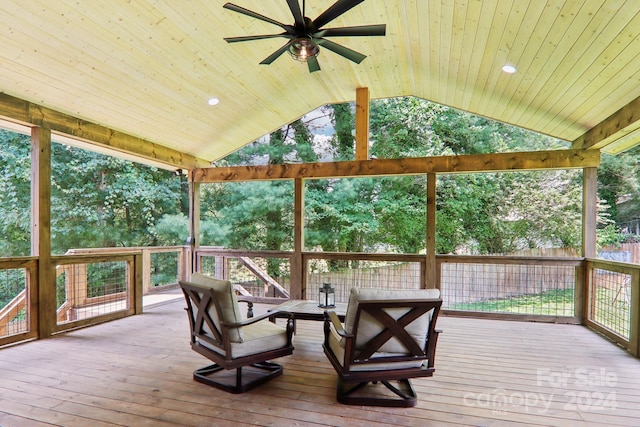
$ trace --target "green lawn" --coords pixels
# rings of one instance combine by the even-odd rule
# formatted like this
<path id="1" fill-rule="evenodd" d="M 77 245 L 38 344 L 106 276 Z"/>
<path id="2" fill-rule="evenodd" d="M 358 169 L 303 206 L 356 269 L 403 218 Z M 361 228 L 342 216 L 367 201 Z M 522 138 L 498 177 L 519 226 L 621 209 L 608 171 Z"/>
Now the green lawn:
<path id="1" fill-rule="evenodd" d="M 454 310 L 500 313 L 510 313 L 536 315 L 574 316 L 574 289 L 565 290 L 555 290 L 542 293 L 525 295 L 509 298 L 481 301 L 470 303 L 450 305 L 449 309 Z M 594 309 L 594 321 L 624 337 L 629 339 L 630 317 L 629 305 L 623 295 L 619 295 L 616 299 L 617 290 L 598 287 L 596 295 L 596 301 Z"/>
<path id="2" fill-rule="evenodd" d="M 569 316 L 574 316 L 574 294 L 573 289 L 567 289 L 565 290 L 554 290 L 545 292 L 541 294 L 531 294 L 508 298 L 475 302 L 462 304 L 454 304 L 448 308 L 455 310 L 501 313 L 510 313 L 540 315 Z"/>

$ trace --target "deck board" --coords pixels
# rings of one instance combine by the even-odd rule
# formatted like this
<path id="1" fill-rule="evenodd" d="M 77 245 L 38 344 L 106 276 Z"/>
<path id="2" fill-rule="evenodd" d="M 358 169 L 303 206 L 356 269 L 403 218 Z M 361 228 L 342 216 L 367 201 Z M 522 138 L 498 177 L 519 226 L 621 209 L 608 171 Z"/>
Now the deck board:
<path id="1" fill-rule="evenodd" d="M 74 331 L 47 339 L 0 349 L 0 426 L 99 426 L 128 425 L 143 426 L 207 425 L 224 426 L 262 425 L 279 426 L 470 426 L 640 426 L 640 361 L 597 334 L 581 326 L 449 317 L 439 318 L 440 336 L 436 360 L 437 371 L 433 377 L 412 380 L 420 398 L 416 408 L 382 408 L 339 405 L 335 399 L 336 375 L 322 351 L 322 326 L 320 322 L 299 321 L 294 354 L 278 360 L 285 365 L 284 375 L 243 395 L 229 394 L 192 381 L 192 371 L 208 361 L 189 349 L 188 326 L 182 299 L 178 299 L 146 308 L 144 314 Z M 265 306 L 257 306 L 256 313 L 267 311 Z"/>

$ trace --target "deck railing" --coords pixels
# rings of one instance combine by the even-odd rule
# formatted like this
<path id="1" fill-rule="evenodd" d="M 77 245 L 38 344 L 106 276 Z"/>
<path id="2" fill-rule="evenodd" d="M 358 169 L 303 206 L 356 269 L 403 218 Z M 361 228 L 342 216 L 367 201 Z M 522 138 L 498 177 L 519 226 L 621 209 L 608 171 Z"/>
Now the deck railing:
<path id="1" fill-rule="evenodd" d="M 140 311 L 141 301 L 141 283 L 138 272 L 138 267 L 141 263 L 141 253 L 115 253 L 111 252 L 103 254 L 77 254 L 52 257 L 52 262 L 56 272 L 56 320 L 53 329 L 54 333 L 128 316 Z"/>
<path id="2" fill-rule="evenodd" d="M 595 259 L 587 259 L 585 265 L 585 286 L 586 294 L 584 311 L 585 315 L 584 323 L 621 345 L 636 356 L 640 356 L 640 340 L 639 336 L 640 322 L 640 265 L 620 262 Z"/>
<path id="3" fill-rule="evenodd" d="M 8 344 L 30 339 L 37 337 L 37 319 L 35 314 L 37 309 L 37 291 L 38 259 L 34 257 L 15 257 L 11 258 L 0 258 L 0 345 Z"/>
<path id="4" fill-rule="evenodd" d="M 0 258 L 0 346 L 38 337 L 40 332 L 38 325 L 45 323 L 48 335 L 138 313 L 142 311 L 142 295 L 170 286 L 177 286 L 178 280 L 187 278 L 190 270 L 190 247 L 174 246 L 169 247 L 103 248 L 69 250 L 67 254 L 51 258 L 55 279 L 55 304 L 39 304 L 38 277 L 39 261 L 37 257 Z"/>
<path id="5" fill-rule="evenodd" d="M 450 314 L 479 316 L 566 323 L 580 323 L 581 309 L 583 294 L 580 282 L 583 259 L 575 257 L 482 256 L 463 256 L 443 255 L 436 257 L 437 276 L 443 299 L 443 309 Z"/>
<path id="6" fill-rule="evenodd" d="M 479 256 L 438 255 L 436 259 L 436 285 L 442 292 L 444 314 L 585 324 L 619 343 L 636 356 L 640 353 L 639 335 L 640 321 L 640 265 L 620 262 L 572 257 Z M 216 247 L 200 247 L 195 252 L 195 269 L 218 278 L 231 280 L 243 298 L 257 301 L 277 303 L 298 295 L 306 299 L 316 299 L 319 287 L 327 281 L 335 288 L 337 302 L 346 302 L 352 286 L 392 289 L 422 288 L 427 286 L 427 264 L 425 255 L 304 252 L 297 258 L 292 252 L 227 250 Z M 173 286 L 181 279 L 188 279 L 191 271 L 191 247 L 178 247 L 87 249 L 75 250 L 64 256 L 52 257 L 57 276 L 57 296 L 54 333 L 140 312 L 142 295 L 164 286 Z M 32 257 L 0 259 L 0 298 L 4 298 L 0 313 L 0 345 L 35 337 L 36 307 L 38 260 Z M 299 274 L 291 274 L 297 265 Z"/>

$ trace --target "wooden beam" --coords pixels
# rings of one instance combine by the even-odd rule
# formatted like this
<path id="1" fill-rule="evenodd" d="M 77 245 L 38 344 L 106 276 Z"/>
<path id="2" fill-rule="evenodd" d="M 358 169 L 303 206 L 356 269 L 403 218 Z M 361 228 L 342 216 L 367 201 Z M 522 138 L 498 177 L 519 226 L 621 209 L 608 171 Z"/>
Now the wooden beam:
<path id="1" fill-rule="evenodd" d="M 48 129 L 65 137 L 76 139 L 83 143 L 127 154 L 136 158 L 147 160 L 177 168 L 190 169 L 209 166 L 210 162 L 176 150 L 171 149 L 131 135 L 62 113 L 0 92 L 0 117 L 31 127 L 36 126 Z"/>
<path id="2" fill-rule="evenodd" d="M 577 149 L 597 149 L 614 154 L 619 153 L 636 145 L 640 139 L 640 133 L 632 134 L 636 131 L 640 129 L 640 96 L 614 113 L 606 119 L 592 128 L 573 142 L 572 148 Z"/>
<path id="3" fill-rule="evenodd" d="M 369 160 L 369 108 L 370 100 L 369 89 L 366 87 L 356 89 L 356 106 L 355 111 L 356 133 L 356 143 L 355 156 L 356 160 Z"/>
<path id="4" fill-rule="evenodd" d="M 212 182 L 268 180 L 307 178 L 328 178 L 395 175 L 412 175 L 434 173 L 461 173 L 524 170 L 561 169 L 597 167 L 600 161 L 600 153 L 596 150 L 554 150 L 550 151 L 521 152 L 415 158 L 362 160 L 356 161 L 274 165 L 224 167 L 196 169 L 192 171 L 193 181 L 198 182 Z"/>

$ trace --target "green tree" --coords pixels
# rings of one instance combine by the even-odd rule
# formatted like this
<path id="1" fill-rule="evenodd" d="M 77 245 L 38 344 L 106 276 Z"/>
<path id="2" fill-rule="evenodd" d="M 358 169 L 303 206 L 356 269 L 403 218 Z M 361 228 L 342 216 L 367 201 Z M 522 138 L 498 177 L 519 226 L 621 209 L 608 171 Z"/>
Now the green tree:
<path id="1" fill-rule="evenodd" d="M 352 104 L 346 103 L 341 104 L 335 104 L 331 105 L 331 119 L 333 123 L 335 131 L 331 141 L 335 154 L 335 161 L 342 161 L 353 160 L 355 157 L 355 142 L 353 134 L 353 130 L 355 127 L 355 117 L 352 110 Z"/>
<path id="2" fill-rule="evenodd" d="M 0 177 L 0 250 L 3 256 L 24 256 L 30 254 L 30 202 L 30 140 L 28 136 L 0 129 L 0 166 L 1 170 Z"/>
<path id="3" fill-rule="evenodd" d="M 180 180 L 171 173 L 154 168 L 68 146 L 52 144 L 52 199 L 51 206 L 52 228 L 52 252 L 62 253 L 71 248 L 89 247 L 143 246 L 156 244 L 158 240 L 152 229 L 157 221 L 165 214 L 175 214 L 180 212 Z"/>
<path id="4" fill-rule="evenodd" d="M 598 197 L 606 203 L 608 217 L 615 222 L 617 229 L 619 224 L 640 217 L 640 146 L 616 156 L 602 154 L 600 167 L 598 169 Z"/>

